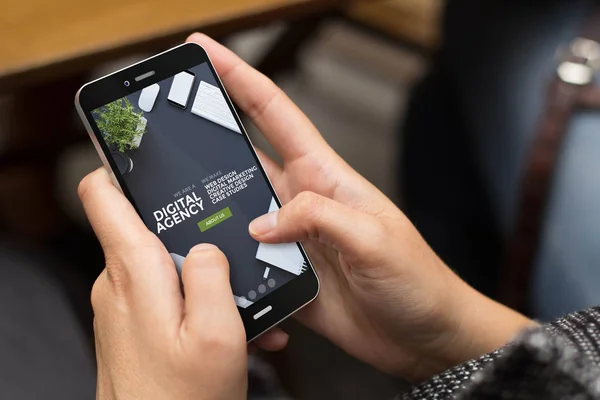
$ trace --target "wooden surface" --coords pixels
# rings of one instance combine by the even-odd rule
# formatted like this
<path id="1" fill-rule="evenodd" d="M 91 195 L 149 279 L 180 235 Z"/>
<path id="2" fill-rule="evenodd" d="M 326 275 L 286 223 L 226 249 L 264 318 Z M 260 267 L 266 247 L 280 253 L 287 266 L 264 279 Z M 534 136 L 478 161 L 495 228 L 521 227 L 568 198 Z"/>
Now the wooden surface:
<path id="1" fill-rule="evenodd" d="M 105 0 L 101 1 L 69 0 L 9 0 L 9 4 L 1 8 L 0 17 L 0 90 L 19 85 L 37 83 L 77 72 L 111 58 L 132 51 L 155 51 L 157 46 L 169 46 L 195 30 L 201 29 L 213 35 L 230 33 L 245 28 L 279 19 L 297 18 L 309 13 L 329 10 L 339 6 L 344 2 L 340 0 Z"/>
<path id="2" fill-rule="evenodd" d="M 440 41 L 440 19 L 444 0 L 390 0 L 368 1 L 356 0 L 349 9 L 349 16 L 358 21 L 373 27 L 401 40 L 427 50 L 434 50 Z"/>

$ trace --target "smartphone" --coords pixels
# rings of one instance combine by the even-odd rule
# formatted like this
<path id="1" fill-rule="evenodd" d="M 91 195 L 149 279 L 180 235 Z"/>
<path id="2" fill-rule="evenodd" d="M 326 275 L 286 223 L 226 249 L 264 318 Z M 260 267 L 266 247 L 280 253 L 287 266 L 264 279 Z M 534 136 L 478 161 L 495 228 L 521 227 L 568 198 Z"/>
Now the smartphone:
<path id="1" fill-rule="evenodd" d="M 190 249 L 198 243 L 213 243 L 225 253 L 230 263 L 233 295 L 246 329 L 248 342 L 258 336 L 315 299 L 319 291 L 319 280 L 301 243 L 265 244 L 256 241 L 248 234 L 248 225 L 256 217 L 278 209 L 281 205 L 234 107 L 206 52 L 197 44 L 187 43 L 84 85 L 77 93 L 75 105 L 105 166 L 109 170 L 114 182 L 130 201 L 146 225 L 164 244 L 179 272 Z"/>

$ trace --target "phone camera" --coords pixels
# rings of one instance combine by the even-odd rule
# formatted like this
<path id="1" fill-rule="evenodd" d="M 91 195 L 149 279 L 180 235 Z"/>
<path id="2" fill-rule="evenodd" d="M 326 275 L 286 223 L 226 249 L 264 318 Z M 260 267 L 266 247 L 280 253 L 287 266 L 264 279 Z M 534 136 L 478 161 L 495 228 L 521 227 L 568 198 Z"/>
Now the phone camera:
<path id="1" fill-rule="evenodd" d="M 130 86 L 130 82 L 127 80 L 124 81 L 124 86 L 127 87 L 129 87 Z"/>

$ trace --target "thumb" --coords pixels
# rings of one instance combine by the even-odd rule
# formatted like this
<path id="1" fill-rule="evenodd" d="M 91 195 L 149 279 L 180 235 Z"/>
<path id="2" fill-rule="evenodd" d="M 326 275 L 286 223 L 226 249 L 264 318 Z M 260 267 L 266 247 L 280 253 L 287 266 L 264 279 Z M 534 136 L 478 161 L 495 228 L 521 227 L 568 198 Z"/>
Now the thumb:
<path id="1" fill-rule="evenodd" d="M 262 216 L 253 221 L 249 227 L 250 234 L 258 241 L 266 243 L 289 243 L 313 239 L 330 246 L 347 255 L 361 258 L 373 254 L 378 245 L 383 240 L 384 228 L 378 219 L 368 214 L 360 212 L 333 200 L 311 192 L 303 192 L 298 195 L 281 209 Z"/>
<path id="2" fill-rule="evenodd" d="M 215 246 L 210 244 L 200 244 L 191 249 L 183 264 L 182 273 L 182 278 L 185 297 L 185 317 L 184 322 L 187 328 L 198 334 L 209 331 L 219 331 L 223 328 L 231 329 L 232 323 L 236 324 L 241 323 L 230 284 L 230 278 L 229 265 L 225 255 Z M 210 329 L 213 326 L 215 330 Z"/>

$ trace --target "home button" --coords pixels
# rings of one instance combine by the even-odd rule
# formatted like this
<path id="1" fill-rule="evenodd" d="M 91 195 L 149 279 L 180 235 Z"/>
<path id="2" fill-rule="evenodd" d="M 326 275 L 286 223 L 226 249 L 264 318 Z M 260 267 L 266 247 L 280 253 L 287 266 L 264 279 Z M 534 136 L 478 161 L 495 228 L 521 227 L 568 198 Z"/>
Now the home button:
<path id="1" fill-rule="evenodd" d="M 254 315 L 253 318 L 255 320 L 257 320 L 262 317 L 266 314 L 272 310 L 272 306 L 269 305 L 269 306 L 265 308 L 259 312 Z"/>

